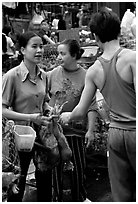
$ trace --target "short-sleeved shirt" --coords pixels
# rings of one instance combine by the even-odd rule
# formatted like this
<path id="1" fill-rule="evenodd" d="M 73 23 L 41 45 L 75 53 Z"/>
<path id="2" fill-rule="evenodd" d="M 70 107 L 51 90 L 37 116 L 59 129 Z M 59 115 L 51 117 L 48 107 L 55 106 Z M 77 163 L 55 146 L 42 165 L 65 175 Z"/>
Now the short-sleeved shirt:
<path id="1" fill-rule="evenodd" d="M 37 68 L 37 80 L 36 82 L 32 81 L 29 77 L 29 72 L 27 68 L 24 63 L 25 62 L 21 62 L 21 63 L 18 67 L 13 68 L 3 75 L 2 92 L 2 104 L 12 108 L 12 110 L 21 113 L 41 113 L 42 111 L 42 105 L 46 96 L 46 72 L 45 72 L 38 67 Z"/>
<path id="2" fill-rule="evenodd" d="M 51 97 L 49 103 L 52 106 L 54 106 L 56 102 L 56 104 L 60 104 L 60 105 L 67 101 L 67 102 L 63 107 L 62 112 L 69 112 L 73 110 L 78 103 L 80 99 L 85 83 L 85 79 L 86 71 L 84 68 L 80 67 L 79 68 L 77 71 L 73 72 L 68 72 L 61 66 L 59 66 L 53 70 L 48 72 L 48 79 L 49 85 L 48 85 L 50 97 Z M 91 105 L 88 111 L 93 110 L 97 110 L 96 99 L 96 97 L 94 97 L 92 101 Z M 86 127 L 87 120 L 86 118 L 77 121 L 78 123 L 78 121 L 85 125 Z M 74 130 L 69 130 L 70 132 Z"/>
<path id="3" fill-rule="evenodd" d="M 49 93 L 51 97 L 49 104 L 52 106 L 54 106 L 56 100 L 57 101 L 58 99 L 58 103 L 61 104 L 66 101 L 68 101 L 68 103 L 64 105 L 63 111 L 72 111 L 79 101 L 84 87 L 85 81 L 86 70 L 80 66 L 78 70 L 74 72 L 67 72 L 62 66 L 58 66 L 58 67 L 51 71 L 47 72 L 48 79 L 49 85 L 48 84 L 49 92 Z M 96 102 L 96 98 L 95 96 L 92 102 L 92 106 L 95 107 Z"/>

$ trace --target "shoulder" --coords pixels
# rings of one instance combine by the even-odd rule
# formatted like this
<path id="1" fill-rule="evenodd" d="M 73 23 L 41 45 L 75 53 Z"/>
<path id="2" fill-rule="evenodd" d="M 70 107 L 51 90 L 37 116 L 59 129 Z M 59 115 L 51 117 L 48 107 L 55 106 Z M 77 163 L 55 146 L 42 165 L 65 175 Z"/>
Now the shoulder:
<path id="1" fill-rule="evenodd" d="M 99 74 L 100 71 L 103 70 L 101 63 L 98 59 L 97 59 L 93 65 L 88 68 L 87 75 L 89 75 L 89 74 L 93 77 L 94 77 L 98 74 Z"/>
<path id="2" fill-rule="evenodd" d="M 20 69 L 20 65 L 18 65 L 18 66 L 11 69 L 3 75 L 3 78 L 12 78 L 16 77 Z"/>
<path id="3" fill-rule="evenodd" d="M 136 61 L 136 51 L 130 49 L 126 49 L 126 48 L 122 50 L 119 55 L 120 59 L 124 60 L 126 62 L 132 62 Z"/>
<path id="4" fill-rule="evenodd" d="M 47 76 L 50 77 L 55 77 L 60 74 L 61 74 L 62 70 L 62 68 L 63 67 L 60 66 L 56 67 L 52 70 L 47 72 Z"/>
<path id="5" fill-rule="evenodd" d="M 19 67 L 19 66 L 11 69 L 2 76 L 2 82 L 3 86 L 4 86 L 8 88 L 9 87 L 13 87 L 11 88 L 16 87 L 13 85 L 15 85 L 18 78 L 19 69 L 18 71 Z"/>
<path id="6" fill-rule="evenodd" d="M 52 70 L 47 73 L 49 73 L 53 74 L 58 73 L 62 71 L 62 67 L 60 66 L 55 67 L 53 70 Z"/>
<path id="7" fill-rule="evenodd" d="M 104 75 L 105 75 L 101 62 L 97 59 L 93 65 L 89 68 L 86 74 L 86 80 L 85 78 L 86 83 L 88 80 L 88 84 L 90 82 L 94 83 L 97 88 L 101 89 L 102 86 L 104 82 Z"/>

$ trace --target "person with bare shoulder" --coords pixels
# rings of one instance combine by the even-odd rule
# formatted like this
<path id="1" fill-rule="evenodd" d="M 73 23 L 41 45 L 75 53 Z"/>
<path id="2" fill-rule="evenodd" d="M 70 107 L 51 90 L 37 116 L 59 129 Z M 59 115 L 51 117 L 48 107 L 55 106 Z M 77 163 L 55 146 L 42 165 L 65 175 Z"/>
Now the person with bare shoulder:
<path id="1" fill-rule="evenodd" d="M 120 30 L 120 21 L 116 13 L 105 8 L 93 15 L 90 24 L 91 31 L 94 35 L 98 45 L 103 51 L 103 53 L 87 71 L 85 81 L 85 86 L 78 104 L 72 112 L 63 112 L 60 118 L 61 122 L 66 123 L 81 117 L 85 115 L 97 89 L 99 89 L 110 109 L 110 119 L 108 145 L 109 154 L 108 163 L 108 167 L 113 201 L 118 202 L 129 202 L 136 201 L 136 52 L 132 50 L 121 47 L 119 42 Z"/>

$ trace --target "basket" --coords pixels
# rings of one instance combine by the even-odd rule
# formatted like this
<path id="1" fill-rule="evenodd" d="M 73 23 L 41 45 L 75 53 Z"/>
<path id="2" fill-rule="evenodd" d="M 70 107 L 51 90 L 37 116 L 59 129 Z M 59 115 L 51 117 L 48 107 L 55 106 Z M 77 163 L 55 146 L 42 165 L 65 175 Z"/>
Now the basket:
<path id="1" fill-rule="evenodd" d="M 32 150 L 36 136 L 36 133 L 33 128 L 29 126 L 15 125 L 14 128 L 15 143 L 18 150 L 19 151 L 30 152 Z"/>

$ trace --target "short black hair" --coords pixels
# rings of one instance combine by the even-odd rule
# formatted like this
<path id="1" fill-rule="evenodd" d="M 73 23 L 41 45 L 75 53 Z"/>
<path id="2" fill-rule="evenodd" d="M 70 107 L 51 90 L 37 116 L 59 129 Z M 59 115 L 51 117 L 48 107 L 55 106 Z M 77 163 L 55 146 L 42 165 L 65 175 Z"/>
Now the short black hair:
<path id="1" fill-rule="evenodd" d="M 117 39 L 120 34 L 120 20 L 117 14 L 114 12 L 106 8 L 102 8 L 100 11 L 92 15 L 92 17 L 89 26 L 92 34 L 95 33 L 93 34 L 97 35 L 102 43 L 109 42 L 109 41 Z"/>

